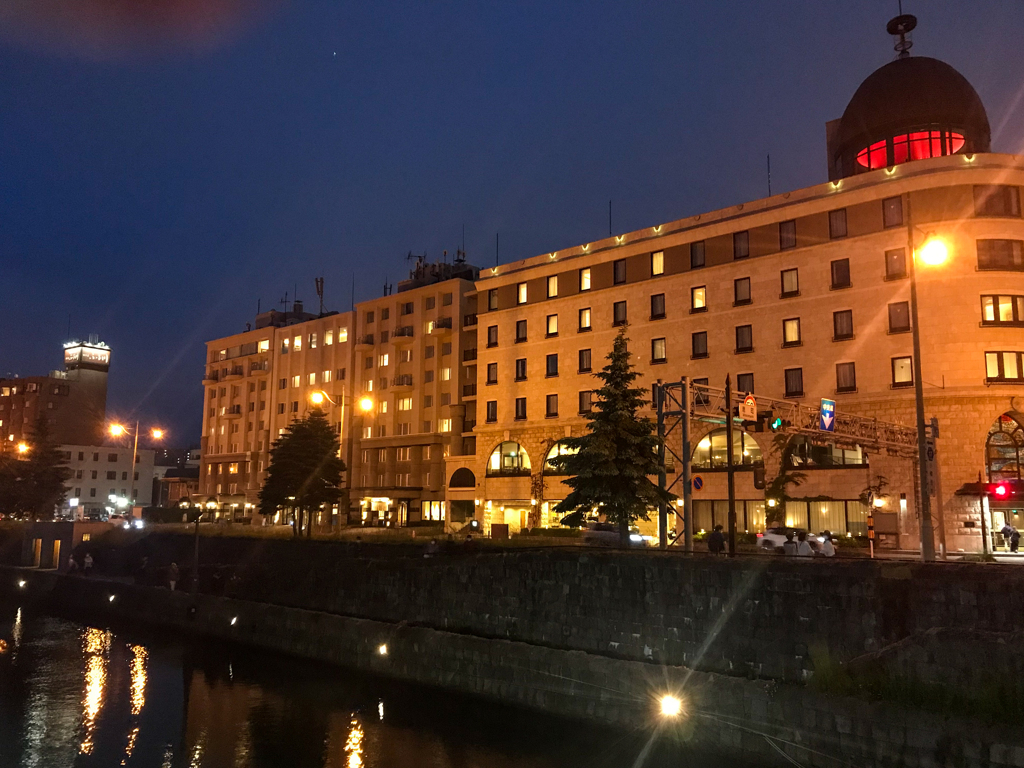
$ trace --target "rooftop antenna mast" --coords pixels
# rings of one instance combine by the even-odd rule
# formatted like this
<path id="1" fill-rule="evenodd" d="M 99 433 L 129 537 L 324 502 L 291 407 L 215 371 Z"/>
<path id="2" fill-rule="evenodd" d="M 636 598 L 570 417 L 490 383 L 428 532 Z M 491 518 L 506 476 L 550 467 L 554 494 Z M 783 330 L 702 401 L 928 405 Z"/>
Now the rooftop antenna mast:
<path id="1" fill-rule="evenodd" d="M 324 311 L 324 305 L 323 301 L 324 289 L 324 279 L 322 276 L 315 278 L 315 286 L 319 301 L 319 315 L 323 317 Z"/>
<path id="2" fill-rule="evenodd" d="M 899 1 L 899 15 L 888 22 L 886 31 L 895 38 L 894 49 L 897 53 L 897 59 L 908 58 L 913 44 L 909 34 L 916 28 L 917 22 L 916 16 L 902 13 L 902 2 Z"/>

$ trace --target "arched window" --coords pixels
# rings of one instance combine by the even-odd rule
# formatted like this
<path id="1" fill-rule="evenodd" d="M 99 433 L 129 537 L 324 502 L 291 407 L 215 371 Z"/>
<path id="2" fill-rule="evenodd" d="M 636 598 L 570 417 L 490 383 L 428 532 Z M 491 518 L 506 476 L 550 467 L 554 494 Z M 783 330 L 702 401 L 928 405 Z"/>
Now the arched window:
<path id="1" fill-rule="evenodd" d="M 694 469 L 711 470 L 727 468 L 727 435 L 724 427 L 711 432 L 699 441 L 693 453 L 692 465 Z M 739 430 L 733 430 L 733 466 L 741 470 L 763 465 L 762 451 L 752 436 Z"/>
<path id="2" fill-rule="evenodd" d="M 450 479 L 449 484 L 449 488 L 475 488 L 476 485 L 474 473 L 466 467 L 462 467 L 455 470 Z"/>
<path id="3" fill-rule="evenodd" d="M 791 439 L 784 453 L 784 466 L 789 469 L 808 469 L 854 467 L 864 467 L 868 465 L 868 456 L 859 445 L 851 447 L 839 447 L 833 443 L 823 444 L 814 444 L 807 436 L 797 435 Z"/>
<path id="4" fill-rule="evenodd" d="M 986 465 L 989 483 L 1004 480 L 1015 480 L 1023 478 L 1021 462 L 1024 457 L 1024 429 L 1018 415 L 1006 413 L 1000 416 L 990 429 L 986 442 Z"/>
<path id="5" fill-rule="evenodd" d="M 499 444 L 490 455 L 487 466 L 486 475 L 490 477 L 499 476 L 529 476 L 531 467 L 528 454 L 521 445 L 513 441 L 506 441 Z"/>
<path id="6" fill-rule="evenodd" d="M 552 445 L 545 458 L 544 473 L 548 475 L 564 476 L 566 474 L 563 470 L 555 468 L 550 462 L 553 457 L 564 455 L 573 455 L 578 453 L 578 449 L 570 449 L 562 440 Z"/>

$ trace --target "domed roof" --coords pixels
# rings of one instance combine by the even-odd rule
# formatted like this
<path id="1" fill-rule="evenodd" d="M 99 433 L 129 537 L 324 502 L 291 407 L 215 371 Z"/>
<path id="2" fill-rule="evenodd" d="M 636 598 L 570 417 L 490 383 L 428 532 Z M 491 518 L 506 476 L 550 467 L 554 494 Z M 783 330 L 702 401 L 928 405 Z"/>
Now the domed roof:
<path id="1" fill-rule="evenodd" d="M 938 126 L 962 130 L 973 146 L 971 151 L 988 152 L 990 147 L 990 126 L 982 101 L 967 79 L 951 66 L 934 58 L 910 56 L 894 60 L 873 72 L 858 88 L 842 116 L 836 137 L 836 146 L 841 150 L 856 150 L 876 141 L 910 130 Z"/>

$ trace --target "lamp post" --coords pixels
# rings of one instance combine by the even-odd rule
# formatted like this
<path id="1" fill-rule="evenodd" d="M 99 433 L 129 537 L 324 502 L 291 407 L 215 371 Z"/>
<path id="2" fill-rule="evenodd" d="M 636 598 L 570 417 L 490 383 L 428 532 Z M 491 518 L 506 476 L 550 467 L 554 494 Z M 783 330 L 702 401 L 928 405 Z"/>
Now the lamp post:
<path id="1" fill-rule="evenodd" d="M 345 407 L 347 396 L 344 392 L 336 400 L 322 388 L 311 393 L 309 397 L 310 401 L 314 407 L 319 408 L 326 403 L 333 405 L 340 405 L 339 428 L 339 441 L 344 447 L 344 429 Z M 362 414 L 369 413 L 375 406 L 374 400 L 368 396 L 361 397 L 357 404 L 358 411 Z M 345 464 L 348 477 L 352 478 L 352 445 L 350 441 Z M 347 485 L 351 490 L 351 481 Z M 346 519 L 348 514 L 346 509 Z"/>
<path id="2" fill-rule="evenodd" d="M 910 279 L 913 355 L 913 369 L 918 449 L 918 478 L 919 484 L 921 556 L 923 561 L 935 561 L 934 535 L 931 514 L 931 503 L 926 456 L 927 444 L 925 425 L 923 382 L 917 289 L 917 273 L 918 259 L 927 266 L 940 266 L 948 259 L 948 249 L 944 241 L 927 233 L 920 249 L 916 248 L 910 206 L 910 194 L 905 198 L 910 258 Z M 937 503 L 941 504 L 942 500 L 937 498 Z"/>
<path id="3" fill-rule="evenodd" d="M 136 421 L 134 431 L 130 430 L 122 424 L 112 424 L 109 428 L 110 435 L 115 438 L 129 435 L 133 437 L 134 441 L 130 475 L 129 504 L 134 505 L 135 475 L 135 471 L 140 428 L 140 422 Z M 153 440 L 161 440 L 164 436 L 164 430 L 159 428 L 151 428 L 150 433 Z"/>

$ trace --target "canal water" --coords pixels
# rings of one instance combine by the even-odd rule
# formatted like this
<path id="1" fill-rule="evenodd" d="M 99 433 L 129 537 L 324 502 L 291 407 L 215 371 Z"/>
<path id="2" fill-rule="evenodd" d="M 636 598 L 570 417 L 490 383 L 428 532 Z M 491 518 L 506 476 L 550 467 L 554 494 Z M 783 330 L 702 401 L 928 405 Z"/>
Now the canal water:
<path id="1" fill-rule="evenodd" d="M 624 732 L 497 705 L 433 689 L 405 685 L 249 649 L 207 643 L 200 645 L 161 633 L 87 626 L 60 618 L 0 607 L 0 768 L 62 768 L 66 766 L 164 768 L 514 768 L 669 766 L 739 767 L 736 761 L 693 754 L 679 741 L 642 732 Z"/>

